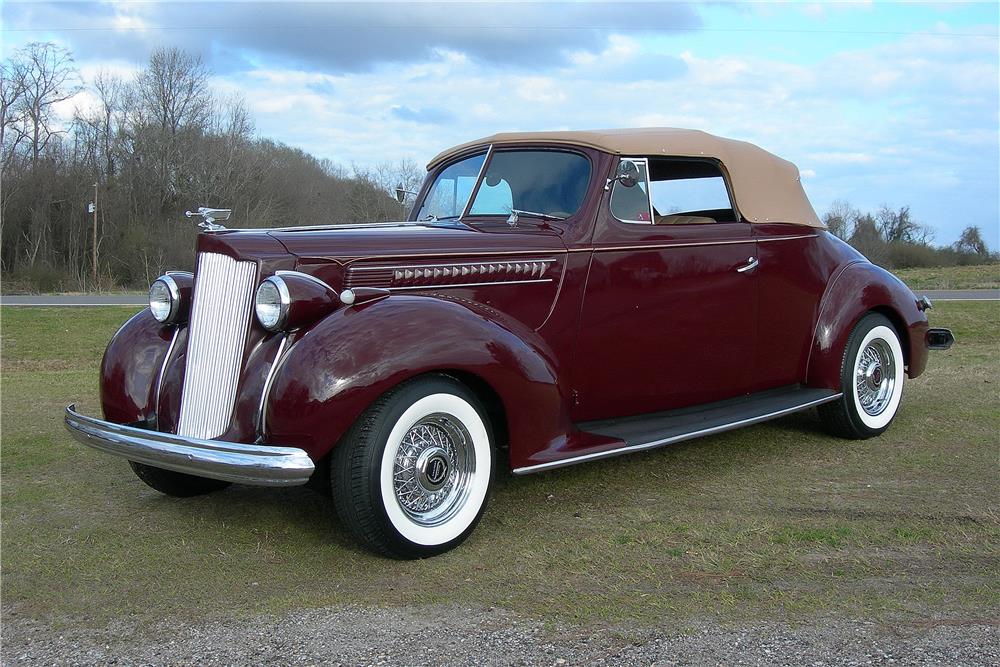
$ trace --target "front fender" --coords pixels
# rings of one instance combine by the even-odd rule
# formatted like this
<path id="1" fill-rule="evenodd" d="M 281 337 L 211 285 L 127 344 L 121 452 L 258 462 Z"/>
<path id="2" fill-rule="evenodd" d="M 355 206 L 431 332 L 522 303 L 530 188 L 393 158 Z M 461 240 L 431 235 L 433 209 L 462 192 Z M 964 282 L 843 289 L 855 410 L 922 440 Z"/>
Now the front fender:
<path id="1" fill-rule="evenodd" d="M 571 430 L 568 414 L 568 392 L 561 384 L 554 356 L 535 332 L 482 304 L 440 296 L 394 295 L 384 299 L 337 310 L 302 335 L 290 348 L 276 372 L 266 409 L 267 440 L 304 448 L 315 461 L 325 456 L 366 408 L 383 393 L 407 379 L 429 372 L 450 371 L 472 374 L 488 384 L 499 397 L 506 413 L 512 466 Z"/>
<path id="2" fill-rule="evenodd" d="M 109 342 L 102 360 L 100 379 L 100 398 L 105 419 L 114 423 L 125 424 L 148 420 L 155 415 L 155 390 L 161 367 L 174 334 L 174 328 L 162 324 L 155 319 L 147 307 L 128 320 Z"/>
<path id="3" fill-rule="evenodd" d="M 841 365 L 848 338 L 857 321 L 869 311 L 877 311 L 887 316 L 893 323 L 899 334 L 909 377 L 914 378 L 921 374 L 926 366 L 928 350 L 925 343 L 928 322 L 926 316 L 917 306 L 915 296 L 907 286 L 890 272 L 866 261 L 858 261 L 845 266 L 828 285 L 822 300 L 809 361 L 808 386 L 840 390 Z"/>

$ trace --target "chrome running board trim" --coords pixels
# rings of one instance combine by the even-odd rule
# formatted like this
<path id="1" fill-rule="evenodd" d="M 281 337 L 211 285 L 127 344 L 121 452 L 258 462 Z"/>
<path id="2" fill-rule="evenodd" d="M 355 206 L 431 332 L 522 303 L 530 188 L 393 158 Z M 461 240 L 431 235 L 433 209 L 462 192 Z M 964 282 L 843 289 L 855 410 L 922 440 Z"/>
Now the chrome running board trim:
<path id="1" fill-rule="evenodd" d="M 842 398 L 842 392 L 834 394 L 772 412 L 711 427 L 692 431 L 635 445 L 630 445 L 610 450 L 570 457 L 555 461 L 517 468 L 513 469 L 513 474 L 521 475 L 550 470 L 585 462 L 599 460 L 651 449 L 687 440 L 733 430 L 777 418 Z"/>

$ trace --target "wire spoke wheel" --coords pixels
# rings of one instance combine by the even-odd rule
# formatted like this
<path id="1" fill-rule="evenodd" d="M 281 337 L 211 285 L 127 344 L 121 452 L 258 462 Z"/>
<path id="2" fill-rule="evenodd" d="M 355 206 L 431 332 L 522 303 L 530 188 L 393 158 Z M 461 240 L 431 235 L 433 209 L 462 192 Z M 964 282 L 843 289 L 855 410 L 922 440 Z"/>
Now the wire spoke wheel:
<path id="1" fill-rule="evenodd" d="M 457 546 L 472 532 L 485 510 L 493 478 L 494 458 L 491 428 L 477 397 L 460 381 L 445 375 L 428 375 L 411 380 L 383 394 L 356 422 L 331 457 L 331 488 L 337 513 L 346 527 L 373 550 L 394 558 L 423 558 L 439 554 Z"/>
<path id="2" fill-rule="evenodd" d="M 403 437 L 395 457 L 393 468 L 393 485 L 396 501 L 411 520 L 422 526 L 435 526 L 447 521 L 468 501 L 471 479 L 475 472 L 475 458 L 471 451 L 471 437 L 461 422 L 446 414 L 435 414 L 426 417 L 410 428 Z"/>
<path id="3" fill-rule="evenodd" d="M 865 439 L 882 434 L 894 419 L 899 408 L 903 390 L 905 373 L 905 359 L 899 335 L 891 322 L 882 313 L 869 313 L 858 321 L 848 337 L 841 364 L 840 388 L 843 394 L 842 399 L 819 406 L 820 415 L 829 430 L 838 436 L 854 439 Z"/>
<path id="4" fill-rule="evenodd" d="M 868 415 L 877 416 L 886 410 L 894 393 L 896 376 L 895 359 L 888 343 L 881 339 L 872 339 L 858 356 L 855 368 L 855 382 L 860 406 Z"/>

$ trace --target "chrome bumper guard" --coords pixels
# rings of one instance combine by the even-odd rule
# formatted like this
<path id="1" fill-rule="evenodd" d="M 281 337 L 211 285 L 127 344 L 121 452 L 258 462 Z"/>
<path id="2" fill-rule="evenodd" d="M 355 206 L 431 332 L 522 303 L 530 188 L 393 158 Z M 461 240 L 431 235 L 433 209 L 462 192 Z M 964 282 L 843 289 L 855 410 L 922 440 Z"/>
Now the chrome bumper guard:
<path id="1" fill-rule="evenodd" d="M 88 446 L 135 462 L 197 476 L 250 485 L 267 486 L 293 486 L 306 484 L 314 470 L 314 464 L 304 450 L 291 447 L 237 443 L 191 438 L 113 423 L 76 413 L 75 404 L 65 408 L 65 425 L 74 438 Z"/>

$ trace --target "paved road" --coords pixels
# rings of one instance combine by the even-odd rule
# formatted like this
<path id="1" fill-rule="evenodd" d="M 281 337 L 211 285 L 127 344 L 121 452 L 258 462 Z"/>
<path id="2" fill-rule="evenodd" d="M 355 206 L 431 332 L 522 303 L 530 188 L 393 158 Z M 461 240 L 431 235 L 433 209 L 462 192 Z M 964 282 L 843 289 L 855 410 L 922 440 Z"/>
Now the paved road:
<path id="1" fill-rule="evenodd" d="M 147 295 L 96 295 L 82 294 L 77 295 L 0 295 L 0 305 L 21 306 L 101 306 L 110 305 L 133 306 L 145 306 L 148 302 Z"/>
<path id="2" fill-rule="evenodd" d="M 932 301 L 937 300 L 1000 300 L 1000 289 L 987 289 L 983 290 L 914 290 L 919 295 L 927 295 Z"/>
<path id="3" fill-rule="evenodd" d="M 144 295 L 22 295 L 0 296 L 0 305 L 19 306 L 101 306 L 106 305 L 139 306 L 146 305 L 148 298 Z M 941 300 L 988 300 L 995 301 L 1000 300 L 1000 288 L 990 290 L 916 290 L 918 295 L 926 294 L 932 301 Z"/>

